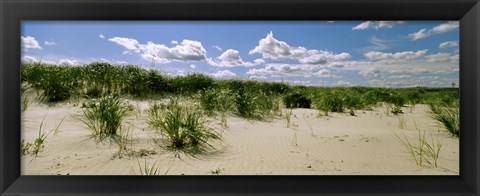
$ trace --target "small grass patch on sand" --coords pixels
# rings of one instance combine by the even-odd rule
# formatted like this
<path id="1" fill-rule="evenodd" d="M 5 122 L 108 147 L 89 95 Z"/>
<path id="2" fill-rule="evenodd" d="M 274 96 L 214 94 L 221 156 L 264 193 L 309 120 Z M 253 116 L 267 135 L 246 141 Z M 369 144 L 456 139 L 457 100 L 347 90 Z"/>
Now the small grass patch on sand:
<path id="1" fill-rule="evenodd" d="M 98 143 L 107 139 L 112 139 L 115 141 L 121 139 L 121 135 L 117 133 L 122 130 L 122 123 L 125 118 L 130 110 L 127 103 L 123 101 L 117 96 L 106 96 L 99 99 L 94 99 L 89 101 L 83 105 L 83 113 L 85 118 L 81 120 L 92 130 L 92 135 Z"/>
<path id="2" fill-rule="evenodd" d="M 431 136 L 431 141 L 427 141 L 425 135 L 425 131 L 416 130 L 418 131 L 418 135 L 415 143 L 409 140 L 407 136 L 402 132 L 402 137 L 394 133 L 396 138 L 402 145 L 412 157 L 417 165 L 422 166 L 426 163 L 432 167 L 437 168 L 438 166 L 437 162 L 438 162 L 440 152 L 442 147 L 442 143 L 439 140 L 435 141 L 433 140 L 433 136 Z"/>
<path id="3" fill-rule="evenodd" d="M 165 104 L 158 104 L 156 103 L 151 105 L 149 110 L 148 121 L 149 125 L 161 134 L 167 141 L 170 148 L 180 150 L 192 149 L 201 150 L 211 146 L 208 140 L 220 140 L 220 136 L 206 125 L 207 121 L 203 116 L 203 113 L 197 108 L 188 107 L 180 105 L 177 100 L 171 99 L 169 103 Z"/>

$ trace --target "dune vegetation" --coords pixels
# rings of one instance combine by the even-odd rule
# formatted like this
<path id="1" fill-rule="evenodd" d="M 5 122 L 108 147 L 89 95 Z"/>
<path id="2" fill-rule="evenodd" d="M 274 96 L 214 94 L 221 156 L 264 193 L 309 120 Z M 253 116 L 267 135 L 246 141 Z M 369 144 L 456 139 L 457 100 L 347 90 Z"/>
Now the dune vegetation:
<path id="1" fill-rule="evenodd" d="M 221 133 L 210 126 L 205 117 L 220 117 L 223 129 L 228 127 L 227 116 L 231 115 L 249 120 L 266 121 L 276 117 L 281 117 L 288 127 L 293 126 L 291 120 L 292 108 L 306 108 L 318 110 L 318 115 L 327 117 L 334 113 L 345 113 L 351 116 L 356 116 L 359 110 L 369 110 L 380 105 L 388 107 L 386 115 L 400 115 L 407 112 L 406 109 L 417 104 L 424 104 L 429 106 L 431 118 L 437 121 L 441 129 L 456 136 L 460 135 L 459 116 L 459 88 L 434 88 L 430 87 L 390 88 L 357 86 L 341 87 L 313 86 L 292 85 L 285 82 L 277 82 L 242 79 L 215 79 L 205 74 L 197 73 L 181 76 L 171 76 L 157 70 L 153 70 L 134 65 L 113 65 L 102 61 L 80 66 L 65 66 L 40 63 L 22 63 L 21 70 L 22 93 L 26 89 L 30 89 L 37 94 L 43 104 L 56 104 L 68 101 L 80 102 L 83 112 L 82 120 L 92 132 L 92 137 L 96 139 L 114 138 L 114 142 L 125 142 L 122 132 L 126 130 L 124 120 L 135 113 L 128 100 L 147 100 L 150 104 L 146 111 L 148 126 L 162 138 L 157 140 L 170 149 L 188 149 L 205 150 L 211 147 L 210 142 L 221 140 Z M 22 142 L 24 155 L 30 152 L 37 154 L 44 144 Z M 142 169 L 140 166 L 140 174 L 157 174 L 156 165 L 147 166 L 145 162 Z M 396 136 L 415 157 L 417 149 L 411 146 L 407 138 Z M 433 158 L 431 162 L 436 165 L 440 146 L 434 144 L 430 149 Z M 28 110 L 31 99 L 24 98 L 22 102 L 22 110 Z M 422 134 L 419 140 L 429 148 L 426 138 Z M 39 131 L 42 142 L 46 137 L 45 132 Z M 308 124 L 312 133 L 314 135 L 312 126 Z"/>

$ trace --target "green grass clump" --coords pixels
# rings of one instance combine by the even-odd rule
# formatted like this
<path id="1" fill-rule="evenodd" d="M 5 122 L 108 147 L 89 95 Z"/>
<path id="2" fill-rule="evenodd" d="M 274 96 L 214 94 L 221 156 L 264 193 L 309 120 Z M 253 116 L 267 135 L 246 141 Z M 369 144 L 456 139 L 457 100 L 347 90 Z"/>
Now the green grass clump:
<path id="1" fill-rule="evenodd" d="M 149 109 L 148 123 L 152 127 L 167 139 L 169 146 L 174 149 L 199 149 L 201 150 L 205 147 L 211 147 L 208 142 L 212 139 L 217 141 L 221 137 L 206 125 L 206 121 L 203 117 L 203 115 L 198 108 L 194 108 L 182 106 L 175 100 L 171 99 L 168 104 L 153 104 Z"/>
<path id="2" fill-rule="evenodd" d="M 326 116 L 328 116 L 328 112 L 343 112 L 344 110 L 344 99 L 339 93 L 334 91 L 335 92 L 328 92 L 321 95 L 321 97 L 317 98 L 317 102 L 316 104 L 318 109 L 324 112 Z"/>
<path id="3" fill-rule="evenodd" d="M 235 92 L 235 97 L 234 101 L 235 107 L 238 113 L 241 117 L 245 117 L 249 118 L 254 117 L 256 106 L 254 101 L 255 97 L 253 93 L 246 90 L 242 87 Z"/>
<path id="4" fill-rule="evenodd" d="M 199 98 L 201 106 L 205 111 L 207 115 L 213 115 L 216 110 L 217 110 L 219 105 L 218 100 L 218 91 L 214 89 L 210 89 L 208 90 L 202 91 L 199 96 Z"/>
<path id="5" fill-rule="evenodd" d="M 234 98 L 229 90 L 209 89 L 200 92 L 198 98 L 200 105 L 207 115 L 211 116 L 215 114 L 215 112 L 220 112 L 221 118 L 220 125 L 224 128 L 228 127 L 227 122 L 227 112 L 232 111 L 233 109 L 233 102 Z"/>
<path id="6" fill-rule="evenodd" d="M 122 123 L 125 118 L 130 110 L 128 104 L 123 101 L 117 96 L 106 96 L 98 99 L 91 100 L 84 105 L 83 112 L 85 119 L 81 120 L 93 131 L 92 136 L 98 141 L 102 141 L 107 138 L 113 139 L 115 140 L 121 138 L 117 131 L 120 131 L 122 127 Z"/>
<path id="7" fill-rule="evenodd" d="M 349 109 L 349 112 L 351 116 L 355 116 L 354 110 L 358 109 L 362 109 L 366 106 L 365 105 L 363 102 L 363 98 L 356 94 L 347 94 L 344 100 L 343 101 L 346 108 Z"/>
<path id="8" fill-rule="evenodd" d="M 431 117 L 437 121 L 449 132 L 455 136 L 459 137 L 460 128 L 459 109 L 458 105 L 450 106 L 444 104 L 438 103 L 431 103 L 430 105 L 429 103 L 430 113 Z"/>

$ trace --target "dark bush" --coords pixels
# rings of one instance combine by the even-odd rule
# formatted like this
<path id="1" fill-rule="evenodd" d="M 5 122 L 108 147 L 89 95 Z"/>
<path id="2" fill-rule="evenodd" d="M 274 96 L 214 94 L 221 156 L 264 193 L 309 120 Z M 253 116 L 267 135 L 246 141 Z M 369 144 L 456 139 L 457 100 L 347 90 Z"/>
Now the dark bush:
<path id="1" fill-rule="evenodd" d="M 287 108 L 310 108 L 311 106 L 311 101 L 308 97 L 303 94 L 299 93 L 293 93 L 284 96 L 284 104 L 285 104 Z"/>

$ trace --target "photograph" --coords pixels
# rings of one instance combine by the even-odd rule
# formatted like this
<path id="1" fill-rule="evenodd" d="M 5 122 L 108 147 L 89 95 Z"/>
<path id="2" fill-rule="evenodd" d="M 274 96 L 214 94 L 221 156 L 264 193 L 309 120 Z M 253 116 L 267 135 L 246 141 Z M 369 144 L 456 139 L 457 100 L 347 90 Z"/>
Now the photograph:
<path id="1" fill-rule="evenodd" d="M 460 176 L 460 22 L 456 20 L 294 20 L 241 20 L 235 21 L 199 20 L 21 20 L 20 25 L 20 111 L 20 175 L 196 175 L 205 176 L 228 175 L 338 175 L 342 176 L 389 175 Z"/>

